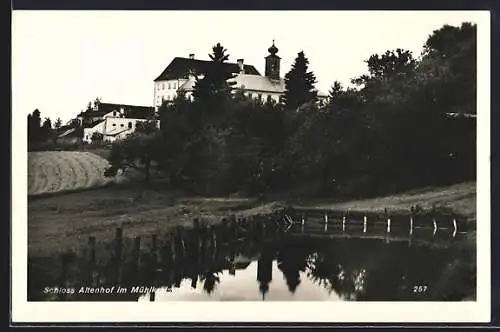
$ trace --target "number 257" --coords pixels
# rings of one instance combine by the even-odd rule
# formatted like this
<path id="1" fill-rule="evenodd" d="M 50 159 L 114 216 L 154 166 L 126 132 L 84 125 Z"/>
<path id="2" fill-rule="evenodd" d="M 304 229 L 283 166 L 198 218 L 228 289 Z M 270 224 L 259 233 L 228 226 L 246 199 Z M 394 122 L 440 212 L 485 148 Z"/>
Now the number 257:
<path id="1" fill-rule="evenodd" d="M 422 293 L 426 292 L 427 288 L 427 286 L 425 285 L 415 285 L 417 286 L 413 286 L 413 293 Z"/>

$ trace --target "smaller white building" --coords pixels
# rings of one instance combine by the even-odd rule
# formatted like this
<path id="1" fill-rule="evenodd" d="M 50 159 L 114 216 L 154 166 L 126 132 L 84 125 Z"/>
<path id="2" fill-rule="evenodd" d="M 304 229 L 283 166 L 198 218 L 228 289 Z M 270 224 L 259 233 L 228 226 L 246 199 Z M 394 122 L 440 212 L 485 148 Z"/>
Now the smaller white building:
<path id="1" fill-rule="evenodd" d="M 113 142 L 116 140 L 122 139 L 135 131 L 138 123 L 147 121 L 149 120 L 140 119 L 124 118 L 118 117 L 108 116 L 94 126 L 89 128 L 84 128 L 83 133 L 83 141 L 88 143 L 92 143 L 92 137 L 95 132 L 103 134 L 103 142 Z M 154 120 L 158 129 L 159 127 L 159 120 Z"/>
<path id="2" fill-rule="evenodd" d="M 104 142 L 113 142 L 116 140 L 122 139 L 136 130 L 138 123 L 150 121 L 154 121 L 158 129 L 160 125 L 160 121 L 155 118 L 154 108 L 150 107 L 126 105 L 103 103 L 97 103 L 93 108 L 79 114 L 77 118 L 80 124 L 83 128 L 83 141 L 87 143 L 92 143 L 92 136 L 96 133 L 100 133 Z"/>

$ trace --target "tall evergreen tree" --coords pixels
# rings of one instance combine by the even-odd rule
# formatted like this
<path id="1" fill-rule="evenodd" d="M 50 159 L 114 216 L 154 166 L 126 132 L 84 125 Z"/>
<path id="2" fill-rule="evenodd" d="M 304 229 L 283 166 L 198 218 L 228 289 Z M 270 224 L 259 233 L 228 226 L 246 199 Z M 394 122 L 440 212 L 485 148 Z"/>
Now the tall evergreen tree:
<path id="1" fill-rule="evenodd" d="M 28 116 L 28 139 L 30 143 L 34 143 L 40 139 L 41 129 L 41 114 L 39 110 L 35 109 L 32 113 L 32 114 Z"/>
<path id="2" fill-rule="evenodd" d="M 197 77 L 193 92 L 197 121 L 201 126 L 200 130 L 194 133 L 192 140 L 193 144 L 190 147 L 193 151 L 192 155 L 199 157 L 198 165 L 203 163 L 204 167 L 200 169 L 201 173 L 201 179 L 200 183 L 204 183 L 204 188 L 205 195 L 211 191 L 211 183 L 214 182 L 221 171 L 220 165 L 217 165 L 222 154 L 222 149 L 224 145 L 224 130 L 227 126 L 228 114 L 229 102 L 231 99 L 231 86 L 236 83 L 229 81 L 235 76 L 225 63 L 229 57 L 225 48 L 219 43 L 212 48 L 213 52 L 209 56 L 212 61 L 208 64 L 206 69 L 202 78 Z"/>
<path id="3" fill-rule="evenodd" d="M 219 43 L 212 48 L 213 52 L 209 56 L 212 61 L 209 66 L 208 66 L 203 78 L 196 77 L 196 82 L 194 86 L 193 96 L 195 101 L 204 102 L 212 101 L 214 97 L 224 97 L 229 95 L 232 86 L 236 83 L 227 81 L 234 77 L 234 74 L 229 71 L 225 65 L 225 62 L 229 59 L 229 54 L 226 54 L 227 50 Z"/>
<path id="4" fill-rule="evenodd" d="M 287 109 L 295 109 L 304 104 L 311 101 L 316 100 L 317 93 L 315 90 L 314 85 L 316 82 L 316 78 L 313 72 L 308 70 L 309 61 L 305 56 L 304 52 L 300 51 L 291 69 L 285 76 L 285 88 L 284 101 Z"/>
<path id="5" fill-rule="evenodd" d="M 50 118 L 48 117 L 47 116 L 44 120 L 42 127 L 43 128 L 47 130 L 50 129 L 52 129 L 52 123 Z"/>
<path id="6" fill-rule="evenodd" d="M 62 120 L 58 117 L 55 122 L 54 124 L 54 128 L 57 129 L 61 128 L 62 124 Z"/>
<path id="7" fill-rule="evenodd" d="M 41 128 L 41 135 L 40 139 L 43 140 L 49 139 L 52 135 L 52 123 L 50 119 L 51 118 L 46 117 Z"/>
<path id="8" fill-rule="evenodd" d="M 342 92 L 343 90 L 341 83 L 337 81 L 334 81 L 331 88 L 330 87 L 328 99 L 330 103 L 331 103 L 337 100 L 337 99 Z"/>

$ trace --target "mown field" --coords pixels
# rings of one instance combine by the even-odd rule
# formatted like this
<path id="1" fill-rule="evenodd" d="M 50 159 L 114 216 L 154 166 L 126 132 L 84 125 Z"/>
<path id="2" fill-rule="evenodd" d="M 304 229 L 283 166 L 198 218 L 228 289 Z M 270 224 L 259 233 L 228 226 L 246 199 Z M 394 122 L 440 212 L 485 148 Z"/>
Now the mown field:
<path id="1" fill-rule="evenodd" d="M 33 196 L 54 193 L 86 189 L 102 186 L 115 181 L 116 179 L 104 177 L 104 170 L 109 164 L 107 160 L 91 152 L 69 151 L 45 151 L 41 152 L 28 152 L 28 195 Z"/>

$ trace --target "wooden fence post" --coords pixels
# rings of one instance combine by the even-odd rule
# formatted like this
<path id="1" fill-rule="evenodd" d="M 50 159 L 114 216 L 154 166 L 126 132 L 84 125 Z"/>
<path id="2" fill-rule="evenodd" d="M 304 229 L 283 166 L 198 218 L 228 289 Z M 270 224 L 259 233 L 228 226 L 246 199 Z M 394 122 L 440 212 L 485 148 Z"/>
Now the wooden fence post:
<path id="1" fill-rule="evenodd" d="M 215 257 L 217 253 L 217 230 L 214 226 L 212 229 L 211 239 L 212 241 L 212 257 Z"/>
<path id="2" fill-rule="evenodd" d="M 457 231 L 458 230 L 457 223 L 455 215 L 452 215 L 453 229 L 454 227 L 454 229 L 452 237 L 455 238 Z"/>
<path id="3" fill-rule="evenodd" d="M 409 231 L 409 235 L 412 236 L 413 232 L 414 215 L 415 215 L 414 211 L 414 207 L 412 206 L 411 205 L 410 212 L 410 217 L 409 221 L 410 221 Z"/>
<path id="4" fill-rule="evenodd" d="M 363 233 L 366 233 L 367 231 L 367 217 L 368 216 L 364 215 L 363 222 Z"/>
<path id="5" fill-rule="evenodd" d="M 301 223 L 301 233 L 304 233 L 305 222 L 305 218 L 304 214 L 302 214 Z"/>
<path id="6" fill-rule="evenodd" d="M 69 254 L 68 252 L 64 252 L 60 254 L 61 268 L 61 272 L 59 281 L 59 285 L 64 288 L 66 287 L 67 280 L 68 276 L 69 258 Z"/>
<path id="7" fill-rule="evenodd" d="M 183 230 L 182 226 L 178 226 L 176 232 L 176 237 L 179 244 L 179 251 L 177 256 L 182 256 L 182 258 L 185 258 L 186 252 L 186 244 L 184 240 L 184 237 Z"/>
<path id="8" fill-rule="evenodd" d="M 132 256 L 132 260 L 133 276 L 135 280 L 138 276 L 139 270 L 140 248 L 141 242 L 141 238 L 137 235 L 134 239 L 134 242 Z"/>
<path id="9" fill-rule="evenodd" d="M 152 252 L 156 254 L 157 250 L 157 236 L 156 234 L 152 234 Z"/>
<path id="10" fill-rule="evenodd" d="M 177 250 L 176 236 L 175 238 L 174 234 L 171 234 L 169 238 L 170 242 L 171 249 L 172 261 L 172 262 L 176 262 L 177 260 Z"/>
<path id="11" fill-rule="evenodd" d="M 433 236 L 435 236 L 438 228 L 436 219 L 435 204 L 433 204 L 432 209 L 432 214 L 433 230 Z"/>
<path id="12" fill-rule="evenodd" d="M 94 286 L 94 274 L 96 257 L 95 244 L 95 238 L 94 236 L 90 236 L 88 240 L 89 247 L 88 268 L 88 280 L 89 286 Z"/>
<path id="13" fill-rule="evenodd" d="M 222 218 L 221 221 L 221 230 L 220 239 L 223 244 L 227 239 L 228 229 L 227 231 L 228 226 L 228 222 L 226 218 Z"/>
<path id="14" fill-rule="evenodd" d="M 64 289 L 67 285 L 68 277 L 68 273 L 70 260 L 71 260 L 74 253 L 69 251 L 61 253 L 60 257 L 61 263 L 61 272 L 60 276 L 59 285 Z M 63 299 L 67 297 L 67 296 L 66 292 L 61 292 L 61 294 L 59 294 L 60 298 Z"/>
<path id="15" fill-rule="evenodd" d="M 158 265 L 158 249 L 157 236 L 156 234 L 152 234 L 151 241 L 151 251 L 153 263 L 153 269 L 157 269 Z"/>
<path id="16" fill-rule="evenodd" d="M 342 219 L 342 229 L 344 233 L 345 231 L 346 221 L 346 217 L 345 212 Z"/>
<path id="17" fill-rule="evenodd" d="M 388 208 L 384 208 L 384 213 L 387 219 L 387 233 L 390 233 L 391 231 L 391 219 L 388 214 L 387 209 Z"/>
<path id="18" fill-rule="evenodd" d="M 122 244 L 123 240 L 122 236 L 123 234 L 122 229 L 123 228 L 120 227 L 116 228 L 115 239 L 114 263 L 115 265 L 115 281 L 118 285 L 121 281 L 121 268 L 122 248 Z"/>
<path id="19" fill-rule="evenodd" d="M 328 215 L 326 212 L 324 215 L 324 223 L 325 223 L 324 227 L 324 231 L 327 232 L 328 226 Z"/>

